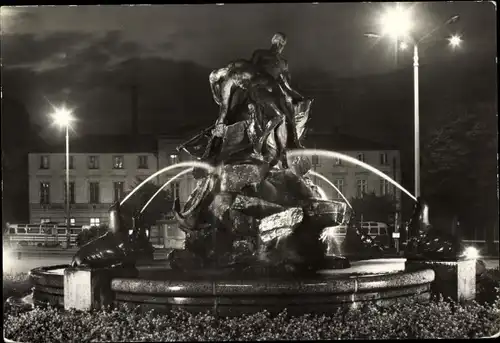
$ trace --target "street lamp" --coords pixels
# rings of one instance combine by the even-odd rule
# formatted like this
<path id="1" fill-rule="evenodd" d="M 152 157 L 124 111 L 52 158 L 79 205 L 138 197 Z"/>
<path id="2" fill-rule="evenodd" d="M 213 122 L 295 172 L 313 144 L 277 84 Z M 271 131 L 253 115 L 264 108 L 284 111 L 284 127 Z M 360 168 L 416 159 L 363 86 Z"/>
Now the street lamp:
<path id="1" fill-rule="evenodd" d="M 69 127 L 71 123 L 74 119 L 72 116 L 72 112 L 64 107 L 59 108 L 54 108 L 54 112 L 52 116 L 54 123 L 61 127 L 65 128 L 66 155 L 65 175 L 66 179 L 66 217 L 67 239 L 67 249 L 70 245 L 70 215 L 69 192 L 70 192 L 69 185 Z"/>
<path id="2" fill-rule="evenodd" d="M 399 47 L 403 50 L 408 49 L 408 43 L 413 45 L 414 88 L 414 128 L 415 188 L 415 197 L 420 197 L 420 146 L 419 123 L 419 55 L 418 48 L 420 43 L 441 27 L 455 22 L 459 19 L 458 15 L 454 16 L 447 20 L 444 24 L 437 27 L 426 35 L 418 40 L 412 36 L 411 31 L 413 24 L 411 9 L 403 8 L 398 4 L 393 8 L 389 9 L 381 18 L 380 22 L 382 29 L 380 34 L 374 33 L 368 33 L 364 35 L 373 38 L 381 38 L 385 36 L 389 36 L 396 40 L 403 40 Z M 453 47 L 458 47 L 461 42 L 461 38 L 455 35 L 449 38 L 449 44 Z"/>

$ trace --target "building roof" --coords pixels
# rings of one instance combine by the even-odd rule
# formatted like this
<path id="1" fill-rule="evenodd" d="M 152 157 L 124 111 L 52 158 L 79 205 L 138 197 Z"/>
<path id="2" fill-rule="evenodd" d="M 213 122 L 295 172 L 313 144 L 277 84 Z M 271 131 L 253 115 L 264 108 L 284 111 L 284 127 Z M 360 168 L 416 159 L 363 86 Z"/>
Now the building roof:
<path id="1" fill-rule="evenodd" d="M 369 140 L 361 137 L 358 137 L 337 132 L 308 132 L 305 138 L 304 145 L 308 148 L 312 148 L 330 150 L 338 151 L 367 150 L 398 150 L 393 144 L 386 144 Z"/>
<path id="2" fill-rule="evenodd" d="M 157 137 L 150 135 L 85 135 L 85 136 L 74 138 L 70 138 L 69 144 L 71 153 L 136 153 L 143 152 L 156 153 L 158 148 L 157 145 Z M 61 139 L 56 142 L 48 142 L 44 141 L 31 151 L 33 153 L 65 153 L 65 140 Z"/>

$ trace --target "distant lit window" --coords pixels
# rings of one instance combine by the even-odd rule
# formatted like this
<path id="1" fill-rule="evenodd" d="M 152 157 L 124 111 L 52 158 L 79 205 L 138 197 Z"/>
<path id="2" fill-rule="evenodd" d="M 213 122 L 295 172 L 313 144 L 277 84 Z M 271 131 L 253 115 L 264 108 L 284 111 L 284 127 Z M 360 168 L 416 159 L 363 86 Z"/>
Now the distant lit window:
<path id="1" fill-rule="evenodd" d="M 124 167 L 124 157 L 121 155 L 117 156 L 113 156 L 113 169 L 123 169 Z"/>
<path id="2" fill-rule="evenodd" d="M 40 204 L 50 204 L 50 183 L 48 182 L 40 182 Z"/>
<path id="3" fill-rule="evenodd" d="M 94 156 L 88 156 L 88 169 L 99 169 L 99 156 L 92 155 Z"/>
<path id="4" fill-rule="evenodd" d="M 356 194 L 357 198 L 360 198 L 364 196 L 367 192 L 367 181 L 363 179 L 358 179 L 357 182 L 357 189 Z"/>
<path id="5" fill-rule="evenodd" d="M 90 226 L 99 226 L 100 224 L 100 218 L 90 218 Z"/>
<path id="6" fill-rule="evenodd" d="M 146 155 L 142 155 L 138 156 L 138 169 L 148 169 L 148 156 Z"/>
<path id="7" fill-rule="evenodd" d="M 100 191 L 99 182 L 90 182 L 89 185 L 89 202 L 92 204 L 98 204 L 100 201 Z"/>
<path id="8" fill-rule="evenodd" d="M 179 163 L 179 156 L 176 154 L 171 154 L 170 157 L 170 164 L 173 165 Z"/>
<path id="9" fill-rule="evenodd" d="M 50 167 L 50 160 L 49 155 L 43 155 L 41 156 L 40 157 L 40 169 L 49 169 Z"/>
<path id="10" fill-rule="evenodd" d="M 114 196 L 114 202 L 120 201 L 123 198 L 124 194 L 124 182 L 120 182 L 122 181 L 118 182 L 113 182 Z"/>
<path id="11" fill-rule="evenodd" d="M 386 195 L 391 194 L 391 184 L 386 180 L 382 179 L 380 182 L 380 194 L 382 195 Z"/>
<path id="12" fill-rule="evenodd" d="M 362 162 L 365 162 L 365 154 L 363 153 L 358 153 L 357 155 L 357 159 Z"/>
<path id="13" fill-rule="evenodd" d="M 71 217 L 70 220 L 70 225 L 73 226 L 74 226 L 76 222 L 75 218 Z M 65 216 L 64 221 L 65 226 L 67 223 L 67 219 Z"/>
<path id="14" fill-rule="evenodd" d="M 343 194 L 344 192 L 344 179 L 335 179 L 334 182 L 335 188 L 336 186 L 339 191 L 338 193 L 335 189 L 334 192 L 334 198 L 339 199 L 343 197 L 339 194 L 339 192 Z"/>
<path id="15" fill-rule="evenodd" d="M 387 153 L 380 153 L 380 165 L 388 165 L 388 158 Z"/>

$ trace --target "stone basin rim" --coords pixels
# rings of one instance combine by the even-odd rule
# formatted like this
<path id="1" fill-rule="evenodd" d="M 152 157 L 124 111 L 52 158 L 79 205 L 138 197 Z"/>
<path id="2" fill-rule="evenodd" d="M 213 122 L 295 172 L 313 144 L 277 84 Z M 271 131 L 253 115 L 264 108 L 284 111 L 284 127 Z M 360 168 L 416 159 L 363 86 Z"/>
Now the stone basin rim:
<path id="1" fill-rule="evenodd" d="M 356 293 L 379 290 L 409 287 L 428 284 L 434 281 L 435 273 L 431 268 L 423 268 L 418 270 L 390 272 L 383 274 L 342 275 L 336 278 L 298 279 L 274 278 L 270 280 L 254 279 L 226 280 L 223 275 L 219 279 L 201 280 L 183 280 L 178 278 L 170 280 L 158 280 L 138 277 L 134 278 L 114 277 L 111 282 L 111 288 L 114 292 L 121 293 L 144 294 L 158 294 L 178 296 L 182 294 L 189 294 L 194 296 L 233 295 L 254 295 L 259 294 L 264 295 L 287 294 L 292 295 L 319 294 L 335 294 Z M 61 279 L 57 284 L 63 284 L 63 275 L 49 272 L 53 270 L 70 266 L 68 265 L 58 265 L 35 268 L 29 272 L 35 286 L 44 284 L 38 279 L 47 277 L 55 281 Z"/>

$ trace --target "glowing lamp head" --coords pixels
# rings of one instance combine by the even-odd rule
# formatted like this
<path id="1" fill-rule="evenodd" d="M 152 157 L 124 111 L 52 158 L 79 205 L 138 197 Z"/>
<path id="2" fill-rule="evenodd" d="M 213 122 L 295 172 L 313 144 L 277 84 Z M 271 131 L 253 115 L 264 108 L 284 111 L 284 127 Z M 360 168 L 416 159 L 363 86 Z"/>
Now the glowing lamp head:
<path id="1" fill-rule="evenodd" d="M 391 9 L 390 9 L 381 17 L 382 35 L 388 35 L 396 39 L 400 37 L 403 37 L 408 35 L 413 26 L 412 21 L 410 10 L 403 8 L 401 6 L 397 6 Z"/>
<path id="2" fill-rule="evenodd" d="M 63 107 L 56 109 L 52 116 L 56 124 L 62 127 L 65 127 L 69 125 L 74 119 L 72 116 L 72 112 L 69 110 Z"/>
<path id="3" fill-rule="evenodd" d="M 455 47 L 453 48 L 460 46 L 460 45 L 462 41 L 461 37 L 457 35 L 454 35 L 449 38 L 448 39 L 450 46 Z"/>
<path id="4" fill-rule="evenodd" d="M 467 247 L 464 251 L 463 256 L 468 259 L 475 259 L 479 258 L 479 250 L 474 247 Z"/>

